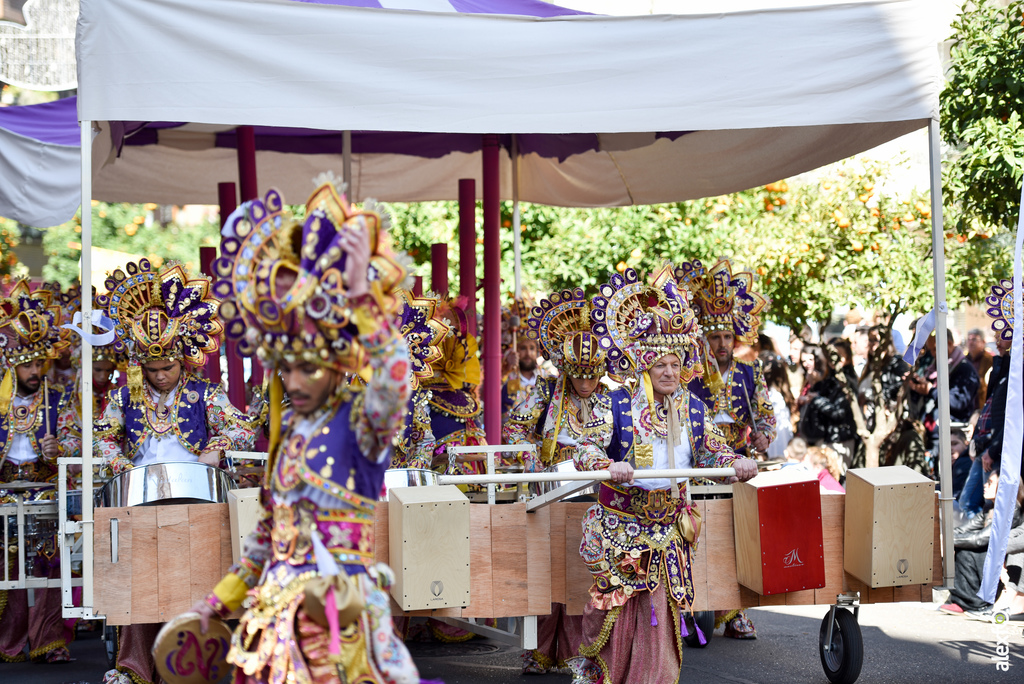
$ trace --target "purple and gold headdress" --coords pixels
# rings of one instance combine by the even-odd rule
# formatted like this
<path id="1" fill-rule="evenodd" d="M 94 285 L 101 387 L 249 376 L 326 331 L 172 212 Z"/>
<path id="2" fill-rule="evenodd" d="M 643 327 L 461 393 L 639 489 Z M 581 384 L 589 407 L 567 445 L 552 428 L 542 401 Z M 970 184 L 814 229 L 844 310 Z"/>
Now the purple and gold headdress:
<path id="1" fill-rule="evenodd" d="M 28 280 L 19 280 L 0 302 L 0 359 L 5 370 L 3 379 L 0 383 L 0 414 L 6 415 L 10 407 L 14 389 L 13 368 L 39 359 L 50 360 L 55 359 L 67 344 L 60 336 L 61 310 L 59 303 L 54 302 L 52 291 L 42 289 L 32 292 Z"/>
<path id="2" fill-rule="evenodd" d="M 592 299 L 593 332 L 599 337 L 601 348 L 607 353 L 610 371 L 621 377 L 638 376 L 650 369 L 657 360 L 670 353 L 679 357 L 682 368 L 681 377 L 684 383 L 701 373 L 700 354 L 701 331 L 685 290 L 679 289 L 670 267 L 666 266 L 644 281 L 633 269 L 627 268 L 623 274 L 614 274 L 609 282 L 600 286 L 598 295 Z"/>
<path id="3" fill-rule="evenodd" d="M 358 211 L 346 202 L 330 181 L 319 184 L 306 203 L 306 216 L 302 223 L 292 218 L 277 190 L 269 190 L 264 199 L 245 202 L 228 219 L 222 230 L 221 255 L 214 265 L 218 280 L 214 292 L 223 300 L 220 309 L 228 339 L 237 340 L 242 356 L 258 355 L 263 362 L 272 367 L 283 360 L 311 362 L 345 372 L 364 373 L 368 368 L 368 354 L 360 342 L 344 279 L 346 256 L 339 243 L 346 228 L 362 225 L 371 232 L 371 256 L 369 268 L 371 292 L 384 315 L 392 315 L 399 306 L 394 291 L 406 274 L 385 243 L 387 237 L 380 215 L 368 207 Z"/>
<path id="4" fill-rule="evenodd" d="M 993 319 L 991 327 L 996 334 L 997 338 L 1008 341 L 1012 340 L 1014 321 L 1013 284 L 1011 280 L 1003 279 L 996 285 L 992 286 L 991 290 L 992 294 L 985 298 L 986 314 Z"/>
<path id="5" fill-rule="evenodd" d="M 748 344 L 756 343 L 760 320 L 760 315 L 768 305 L 768 299 L 753 290 L 754 277 L 751 272 L 732 272 L 731 262 L 727 259 L 719 259 L 717 263 L 708 270 L 698 261 L 684 262 L 675 269 L 676 281 L 690 290 L 698 317 L 705 334 L 718 331 L 732 332 L 737 341 Z"/>
<path id="6" fill-rule="evenodd" d="M 412 372 L 412 384 L 414 389 L 434 375 L 432 365 L 442 361 L 444 357 L 444 351 L 441 346 L 442 342 L 452 331 L 452 326 L 437 315 L 439 300 L 432 297 L 418 297 L 406 290 L 400 290 L 397 294 L 402 306 L 399 318 L 399 330 L 407 342 Z"/>
<path id="7" fill-rule="evenodd" d="M 527 321 L 528 327 L 527 336 L 538 341 L 542 348 L 544 357 L 551 360 L 564 376 L 579 378 L 596 378 L 605 374 L 607 367 L 607 353 L 601 348 L 598 336 L 592 332 L 591 307 L 581 288 L 553 293 L 533 308 Z"/>

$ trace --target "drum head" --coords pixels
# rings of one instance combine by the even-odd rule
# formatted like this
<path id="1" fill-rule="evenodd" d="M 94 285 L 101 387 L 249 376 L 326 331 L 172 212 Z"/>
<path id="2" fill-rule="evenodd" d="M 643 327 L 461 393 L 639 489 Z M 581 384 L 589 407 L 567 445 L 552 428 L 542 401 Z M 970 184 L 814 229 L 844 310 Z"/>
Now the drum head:
<path id="1" fill-rule="evenodd" d="M 160 676 L 169 684 L 213 684 L 223 679 L 230 669 L 226 659 L 230 644 L 231 632 L 223 622 L 217 619 L 211 619 L 206 634 L 200 634 L 199 613 L 189 612 L 181 615 L 168 622 L 158 633 L 153 649 L 154 660 Z"/>

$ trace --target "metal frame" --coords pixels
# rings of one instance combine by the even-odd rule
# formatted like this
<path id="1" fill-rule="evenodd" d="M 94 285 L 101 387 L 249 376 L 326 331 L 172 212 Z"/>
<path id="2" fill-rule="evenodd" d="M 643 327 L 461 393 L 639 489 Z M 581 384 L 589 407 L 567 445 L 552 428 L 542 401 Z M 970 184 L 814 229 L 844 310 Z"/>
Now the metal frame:
<path id="1" fill-rule="evenodd" d="M 859 608 L 860 592 L 852 592 L 850 593 L 841 593 L 837 595 L 835 603 L 830 606 L 829 613 L 830 619 L 823 650 L 827 652 L 831 650 L 831 647 L 836 610 L 841 607 L 852 607 L 855 620 L 859 621 Z"/>
<path id="2" fill-rule="evenodd" d="M 101 619 L 93 613 L 91 606 L 75 606 L 73 599 L 73 587 L 83 587 L 83 596 L 86 586 L 92 587 L 94 565 L 84 563 L 85 527 L 82 521 L 68 520 L 67 503 L 67 466 L 72 465 L 81 465 L 84 460 L 80 457 L 59 457 L 58 463 L 58 541 L 60 552 L 60 576 L 58 585 L 61 589 L 62 603 L 62 616 L 66 618 Z M 79 579 L 72 576 L 72 566 L 75 561 L 82 562 L 82 575 Z M 83 486 L 82 495 L 84 512 L 86 494 Z M 91 492 L 88 497 L 91 504 L 92 496 Z"/>
<path id="3" fill-rule="evenodd" d="M 432 618 L 452 626 L 526 650 L 533 650 L 537 648 L 537 622 L 538 616 L 530 616 L 497 618 L 498 621 L 505 620 L 508 628 L 504 630 L 479 623 L 477 618 L 464 618 L 444 617 Z"/>
<path id="4" fill-rule="evenodd" d="M 517 453 L 536 453 L 536 446 L 532 444 L 524 445 L 493 445 L 465 446 L 450 446 L 446 449 L 449 460 L 449 469 L 453 469 L 457 456 L 461 454 L 480 453 L 486 454 L 486 473 L 491 476 L 495 475 L 495 454 L 508 452 Z M 496 490 L 495 483 L 487 483 L 487 504 L 496 504 Z M 510 480 L 506 482 L 519 484 L 519 481 Z M 473 476 L 460 476 L 464 478 Z M 443 478 L 453 476 L 441 476 Z M 465 484 L 472 484 L 470 481 Z"/>

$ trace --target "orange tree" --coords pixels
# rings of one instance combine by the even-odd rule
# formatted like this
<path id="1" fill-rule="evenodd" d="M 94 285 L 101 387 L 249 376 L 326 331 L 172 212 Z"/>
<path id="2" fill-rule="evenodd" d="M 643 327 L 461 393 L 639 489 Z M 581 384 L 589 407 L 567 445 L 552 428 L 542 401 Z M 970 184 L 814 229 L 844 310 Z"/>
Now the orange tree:
<path id="1" fill-rule="evenodd" d="M 20 236 L 20 232 L 17 222 L 4 218 L 0 218 L 0 283 L 7 284 L 16 273 L 18 261 L 13 249 L 18 243 Z M 0 292 L 4 288 L 0 287 Z"/>

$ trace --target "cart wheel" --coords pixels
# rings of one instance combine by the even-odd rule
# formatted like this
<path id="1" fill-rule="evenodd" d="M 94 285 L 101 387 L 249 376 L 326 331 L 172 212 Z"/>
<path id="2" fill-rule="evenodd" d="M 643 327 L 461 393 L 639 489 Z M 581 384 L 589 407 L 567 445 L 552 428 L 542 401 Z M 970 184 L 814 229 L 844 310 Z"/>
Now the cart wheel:
<path id="1" fill-rule="evenodd" d="M 103 637 L 108 666 L 108 669 L 114 669 L 116 665 L 119 644 L 117 627 L 112 626 L 104 626 Z"/>
<path id="2" fill-rule="evenodd" d="M 693 613 L 693 617 L 688 615 L 684 617 L 685 623 L 689 634 L 682 638 L 689 648 L 703 648 L 711 641 L 715 627 L 715 616 L 714 611 L 700 611 Z M 705 643 L 701 644 L 694 625 L 695 620 L 697 625 L 705 637 Z"/>
<path id="3" fill-rule="evenodd" d="M 858 679 L 863 663 L 863 642 L 860 628 L 853 614 L 845 608 L 836 608 L 830 648 L 825 650 L 831 612 L 825 615 L 819 633 L 819 651 L 822 665 L 827 678 L 833 684 L 851 684 Z"/>

